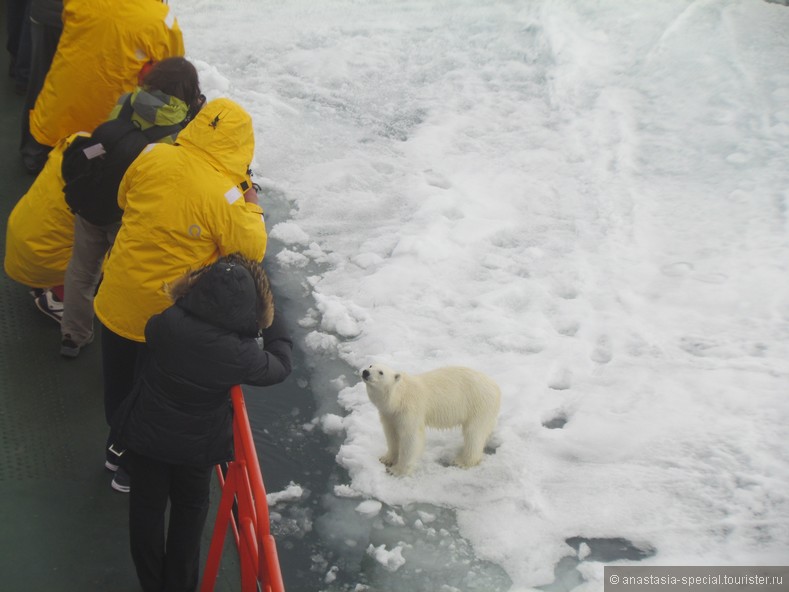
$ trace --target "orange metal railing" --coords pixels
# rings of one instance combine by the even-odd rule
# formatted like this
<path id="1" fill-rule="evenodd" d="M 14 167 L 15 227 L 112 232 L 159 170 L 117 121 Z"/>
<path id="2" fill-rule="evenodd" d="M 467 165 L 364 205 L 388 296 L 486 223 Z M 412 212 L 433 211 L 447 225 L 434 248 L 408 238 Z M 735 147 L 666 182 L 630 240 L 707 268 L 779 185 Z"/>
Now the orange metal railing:
<path id="1" fill-rule="evenodd" d="M 217 472 L 222 489 L 222 494 L 207 559 L 200 592 L 213 592 L 221 558 L 228 525 L 231 524 L 240 559 L 242 592 L 285 592 L 274 538 L 270 533 L 268 508 L 262 476 L 252 436 L 242 391 L 239 385 L 231 389 L 231 397 L 234 410 L 234 430 L 235 460 L 229 463 L 225 475 L 219 466 Z M 237 517 L 232 510 L 237 503 Z"/>

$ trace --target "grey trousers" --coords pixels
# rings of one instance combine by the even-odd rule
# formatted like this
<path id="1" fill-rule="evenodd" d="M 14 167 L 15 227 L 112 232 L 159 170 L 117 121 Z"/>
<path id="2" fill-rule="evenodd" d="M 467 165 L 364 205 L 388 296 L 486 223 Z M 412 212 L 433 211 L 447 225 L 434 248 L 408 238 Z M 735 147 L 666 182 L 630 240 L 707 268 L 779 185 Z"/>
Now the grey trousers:
<path id="1" fill-rule="evenodd" d="M 64 338 L 68 337 L 79 346 L 84 345 L 92 340 L 94 315 L 93 301 L 101 275 L 104 258 L 114 242 L 115 238 L 120 227 L 120 222 L 98 227 L 88 222 L 79 215 L 74 216 L 74 244 L 71 258 L 67 267 L 64 283 L 64 308 L 61 326 L 61 333 Z"/>

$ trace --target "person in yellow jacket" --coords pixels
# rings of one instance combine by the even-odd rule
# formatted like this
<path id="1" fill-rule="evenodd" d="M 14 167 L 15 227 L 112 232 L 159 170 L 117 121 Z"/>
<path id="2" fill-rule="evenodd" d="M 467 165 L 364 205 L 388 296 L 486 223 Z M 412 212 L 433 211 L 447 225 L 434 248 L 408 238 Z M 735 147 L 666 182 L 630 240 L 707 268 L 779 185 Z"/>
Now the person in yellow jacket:
<path id="1" fill-rule="evenodd" d="M 109 155 L 103 156 L 106 168 L 100 166 L 91 172 L 79 167 L 87 162 L 78 155 L 79 146 L 64 153 L 64 192 L 75 208 L 74 227 L 74 242 L 71 259 L 65 273 L 63 307 L 61 327 L 61 356 L 78 357 L 81 348 L 93 341 L 94 310 L 93 300 L 101 275 L 105 257 L 121 224 L 122 211 L 117 205 L 118 184 L 124 172 L 121 165 L 130 163 L 141 148 L 142 138 L 137 134 L 129 134 L 120 139 Z M 134 124 L 146 136 L 148 142 L 158 141 L 172 144 L 180 131 L 199 110 L 205 98 L 200 91 L 197 71 L 192 63 L 181 57 L 170 57 L 156 63 L 147 73 L 140 87 L 120 97 L 110 116 L 110 120 L 124 119 Z M 102 124 L 92 134 L 107 138 L 107 127 Z M 82 201 L 75 205 L 74 197 Z M 125 155 L 121 162 L 117 155 Z M 110 130 L 116 124 L 109 123 Z"/>
<path id="2" fill-rule="evenodd" d="M 64 153 L 75 137 L 91 135 L 82 131 L 59 142 L 49 155 L 45 166 L 28 191 L 15 206 L 8 220 L 4 266 L 8 276 L 30 288 L 36 307 L 43 313 L 62 325 L 61 353 L 71 357 L 78 355 L 80 347 L 93 340 L 93 295 L 100 276 L 102 261 L 120 222 L 104 227 L 95 227 L 71 212 L 64 198 L 64 181 L 61 170 Z M 125 101 L 130 98 L 133 112 L 131 119 L 143 130 L 156 125 L 165 127 L 175 123 L 186 125 L 187 119 L 199 110 L 201 98 L 197 73 L 193 65 L 184 58 L 176 57 L 162 60 L 149 70 L 141 87 L 120 97 L 109 118 L 117 118 Z M 173 144 L 177 131 L 157 141 Z M 67 337 L 72 343 L 70 348 L 64 343 Z M 163 87 L 174 95 L 162 92 Z"/>
<path id="3" fill-rule="evenodd" d="M 25 167 L 32 173 L 39 173 L 47 152 L 62 138 L 79 131 L 91 131 L 107 118 L 119 96 L 134 89 L 149 65 L 168 57 L 185 55 L 181 30 L 169 7 L 160 0 L 119 1 L 115 0 L 63 0 L 63 29 L 56 52 L 42 88 L 30 113 L 29 126 L 31 138 L 23 138 L 21 152 Z"/>
<path id="4" fill-rule="evenodd" d="M 104 277 L 94 301 L 96 315 L 102 324 L 102 350 L 106 420 L 110 423 L 117 408 L 132 388 L 138 364 L 145 358 L 145 325 L 150 317 L 171 305 L 166 286 L 189 271 L 209 265 L 221 257 L 237 252 L 254 261 L 262 261 L 268 243 L 263 213 L 249 179 L 249 168 L 254 152 L 254 135 L 251 116 L 232 100 L 222 98 L 208 102 L 179 135 L 175 145 L 150 144 L 128 168 L 119 188 L 118 204 L 124 211 L 122 223 L 104 270 Z M 112 470 L 120 464 L 118 459 L 108 454 L 106 466 Z M 112 483 L 127 478 L 120 470 Z M 129 489 L 113 485 L 119 492 Z"/>
<path id="5" fill-rule="evenodd" d="M 43 312 L 59 322 L 62 314 L 62 287 L 67 266 L 71 257 L 74 238 L 74 216 L 64 200 L 61 168 L 63 153 L 75 138 L 84 134 L 74 134 L 61 140 L 50 153 L 43 170 L 26 193 L 16 204 L 9 217 L 7 224 L 4 268 L 7 275 L 14 280 L 33 289 L 30 293 L 37 298 L 36 303 Z M 43 301 L 46 305 L 43 309 L 38 301 Z"/>

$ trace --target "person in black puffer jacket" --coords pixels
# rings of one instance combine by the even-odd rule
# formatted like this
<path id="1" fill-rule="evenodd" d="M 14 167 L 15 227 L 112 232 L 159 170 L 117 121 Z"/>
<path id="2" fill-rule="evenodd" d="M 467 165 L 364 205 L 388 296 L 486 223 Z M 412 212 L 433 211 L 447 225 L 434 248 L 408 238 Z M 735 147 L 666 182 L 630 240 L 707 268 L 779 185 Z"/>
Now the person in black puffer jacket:
<path id="1" fill-rule="evenodd" d="M 280 314 L 275 315 L 273 298 L 266 275 L 261 266 L 235 253 L 185 276 L 169 287 L 174 304 L 148 321 L 145 332 L 148 354 L 139 381 L 115 416 L 116 443 L 125 447 L 131 482 L 129 521 L 132 557 L 144 591 L 179 591 L 196 590 L 198 579 L 201 535 L 209 506 L 209 487 L 213 465 L 233 459 L 232 409 L 228 389 L 237 383 L 264 386 L 281 382 L 290 374 L 292 343 Z M 171 504 L 169 525 L 165 541 L 164 519 L 168 498 Z M 256 337 L 260 333 L 263 343 L 262 350 Z"/>

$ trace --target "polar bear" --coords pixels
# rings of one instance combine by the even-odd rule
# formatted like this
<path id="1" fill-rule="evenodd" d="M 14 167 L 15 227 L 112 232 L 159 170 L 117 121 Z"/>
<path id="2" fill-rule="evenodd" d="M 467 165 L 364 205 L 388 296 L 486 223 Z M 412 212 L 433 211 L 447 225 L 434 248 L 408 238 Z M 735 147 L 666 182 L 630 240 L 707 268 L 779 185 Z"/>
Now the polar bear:
<path id="1" fill-rule="evenodd" d="M 381 364 L 373 364 L 361 372 L 370 400 L 378 409 L 388 447 L 387 453 L 380 459 L 393 475 L 406 475 L 412 471 L 424 450 L 425 426 L 442 429 L 462 426 L 464 446 L 453 463 L 464 468 L 476 465 L 482 460 L 484 447 L 496 424 L 500 406 L 500 389 L 494 380 L 482 373 L 465 367 L 443 367 L 418 375 L 395 371 Z"/>

